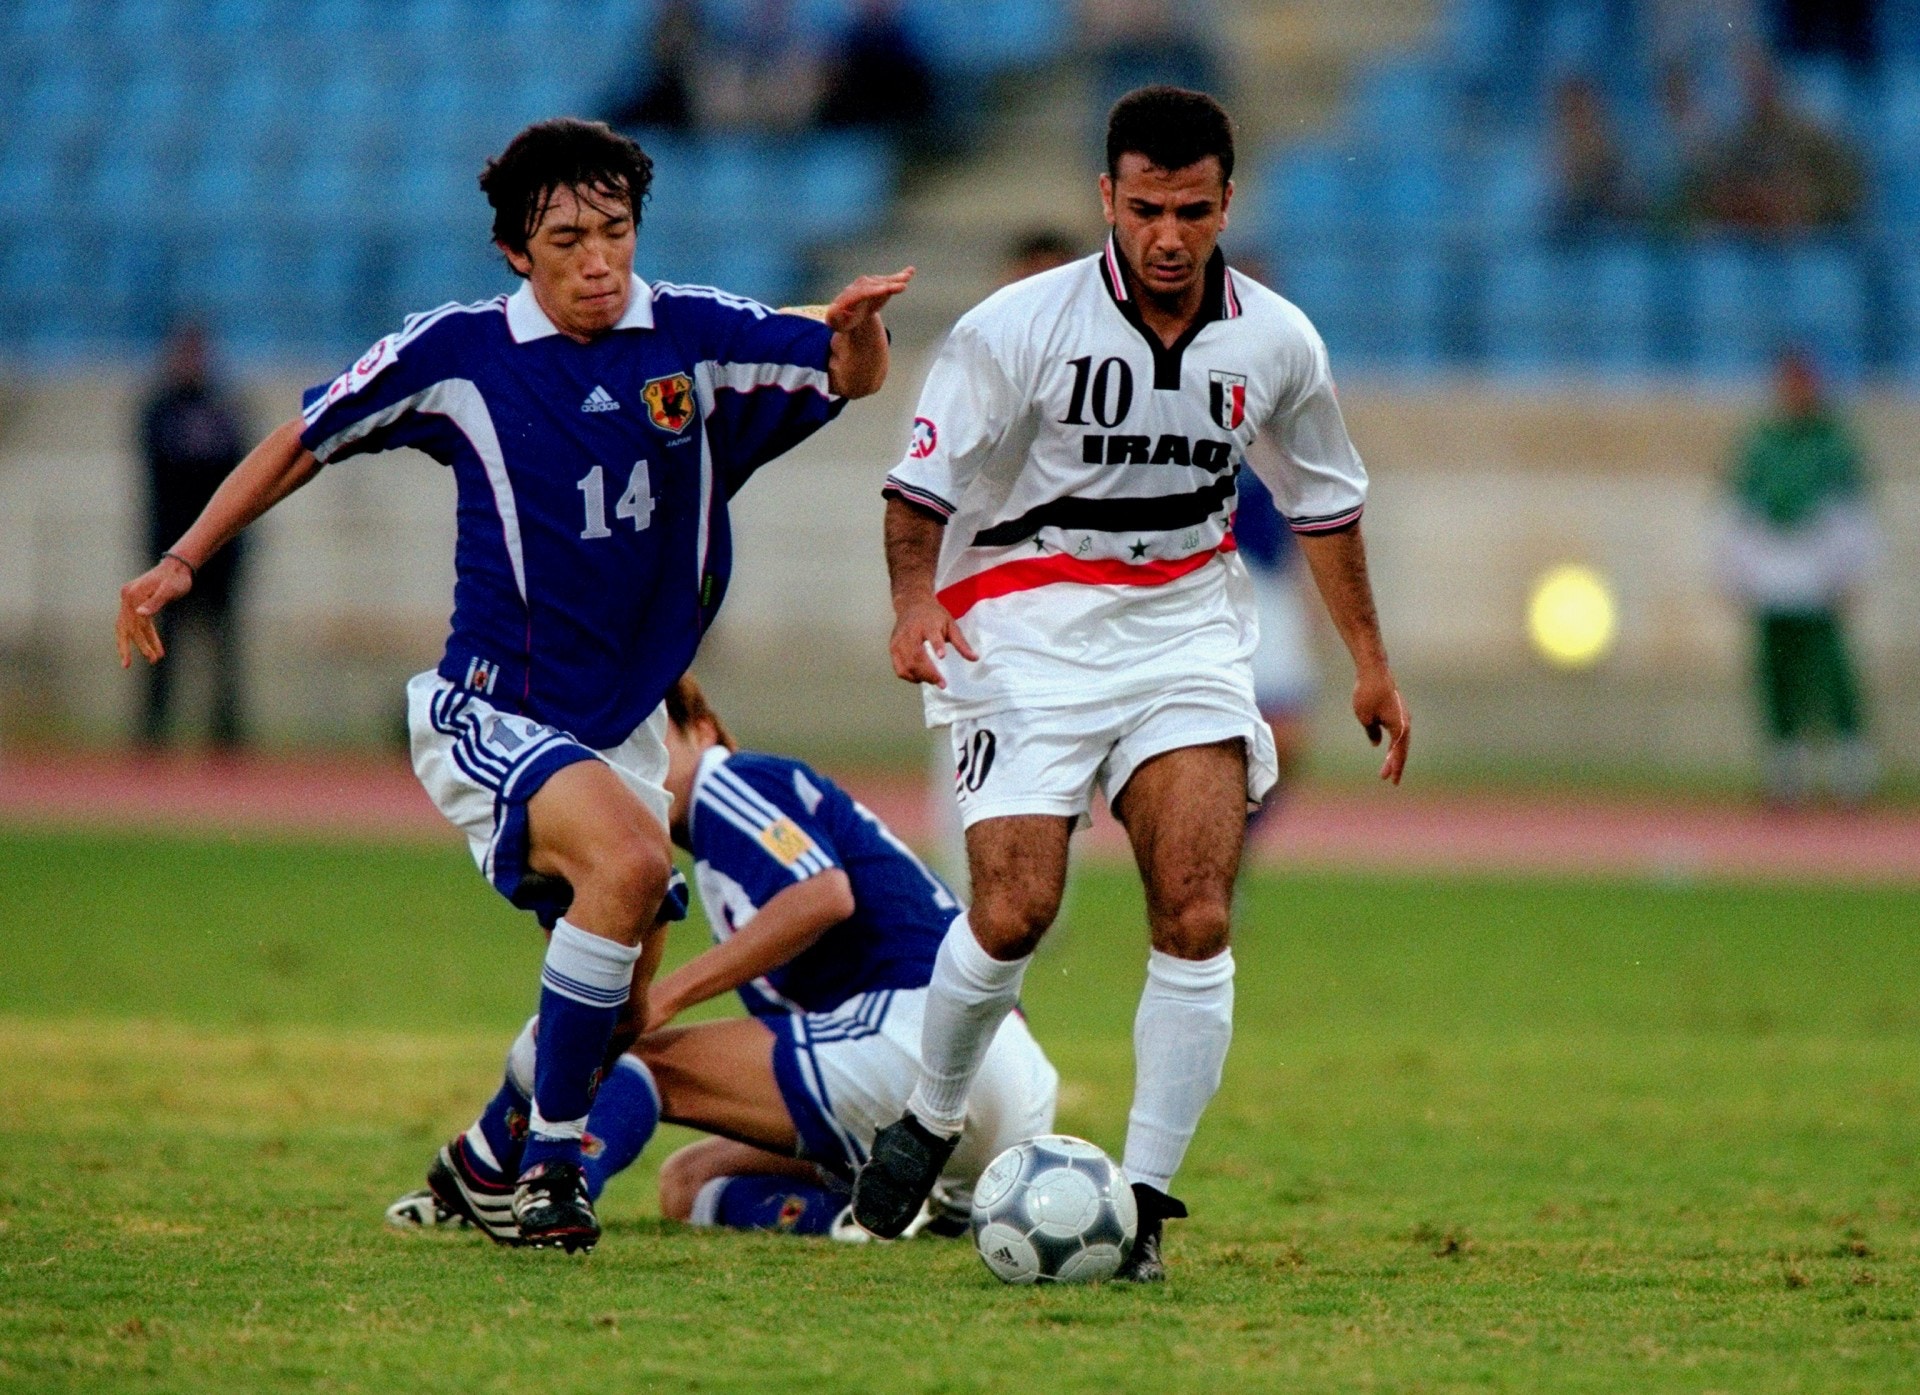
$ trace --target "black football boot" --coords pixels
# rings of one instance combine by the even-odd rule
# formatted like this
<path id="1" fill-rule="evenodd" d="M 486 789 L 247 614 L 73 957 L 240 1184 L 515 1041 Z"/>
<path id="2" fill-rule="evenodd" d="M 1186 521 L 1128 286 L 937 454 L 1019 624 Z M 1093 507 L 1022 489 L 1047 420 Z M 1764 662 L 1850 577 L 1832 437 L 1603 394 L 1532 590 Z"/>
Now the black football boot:
<path id="1" fill-rule="evenodd" d="M 426 1177 L 428 1188 L 438 1206 L 479 1229 L 498 1245 L 519 1246 L 521 1234 L 513 1213 L 513 1184 L 481 1176 L 469 1156 L 464 1137 L 457 1137 L 438 1151 Z"/>
<path id="2" fill-rule="evenodd" d="M 911 1114 L 876 1133 L 868 1160 L 855 1177 L 852 1205 L 853 1218 L 863 1229 L 883 1239 L 897 1239 L 919 1215 L 959 1140 L 936 1135 Z"/>
<path id="3" fill-rule="evenodd" d="M 577 1163 L 555 1161 L 537 1164 L 521 1176 L 515 1189 L 512 1210 L 519 1229 L 520 1244 L 535 1248 L 561 1248 L 568 1252 L 591 1251 L 602 1233 L 587 1191 L 583 1168 Z"/>
<path id="4" fill-rule="evenodd" d="M 1166 1281 L 1167 1271 L 1162 1252 L 1163 1226 L 1165 1220 L 1186 1218 L 1189 1214 L 1184 1203 L 1146 1184 L 1135 1182 L 1132 1186 L 1138 1212 L 1138 1222 L 1134 1245 L 1126 1261 L 1114 1275 L 1116 1282 L 1157 1283 Z"/>

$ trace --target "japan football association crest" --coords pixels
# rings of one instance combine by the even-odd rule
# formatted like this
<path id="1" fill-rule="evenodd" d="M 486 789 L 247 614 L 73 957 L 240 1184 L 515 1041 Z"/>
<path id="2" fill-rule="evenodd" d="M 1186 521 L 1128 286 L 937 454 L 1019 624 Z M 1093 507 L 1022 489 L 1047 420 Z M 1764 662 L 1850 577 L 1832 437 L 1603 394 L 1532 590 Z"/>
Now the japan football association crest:
<path id="1" fill-rule="evenodd" d="M 644 386 L 642 396 L 653 424 L 672 435 L 686 431 L 694 416 L 691 379 L 685 374 L 674 374 L 649 380 Z"/>
<path id="2" fill-rule="evenodd" d="M 1213 369 L 1210 373 L 1210 415 L 1216 424 L 1229 431 L 1238 429 L 1245 420 L 1247 376 Z"/>
<path id="3" fill-rule="evenodd" d="M 913 459 L 925 459 L 933 453 L 937 444 L 937 427 L 933 421 L 924 417 L 916 417 L 913 423 L 911 438 L 908 453 Z"/>

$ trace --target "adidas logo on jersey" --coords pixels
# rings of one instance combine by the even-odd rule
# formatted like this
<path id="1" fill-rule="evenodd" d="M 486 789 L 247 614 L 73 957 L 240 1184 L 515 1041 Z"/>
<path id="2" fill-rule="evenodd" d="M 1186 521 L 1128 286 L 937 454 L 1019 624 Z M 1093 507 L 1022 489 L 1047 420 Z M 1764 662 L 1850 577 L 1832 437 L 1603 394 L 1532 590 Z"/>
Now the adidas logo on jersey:
<path id="1" fill-rule="evenodd" d="M 588 413 L 610 412 L 620 410 L 620 405 L 603 386 L 596 385 L 580 407 L 582 411 Z"/>

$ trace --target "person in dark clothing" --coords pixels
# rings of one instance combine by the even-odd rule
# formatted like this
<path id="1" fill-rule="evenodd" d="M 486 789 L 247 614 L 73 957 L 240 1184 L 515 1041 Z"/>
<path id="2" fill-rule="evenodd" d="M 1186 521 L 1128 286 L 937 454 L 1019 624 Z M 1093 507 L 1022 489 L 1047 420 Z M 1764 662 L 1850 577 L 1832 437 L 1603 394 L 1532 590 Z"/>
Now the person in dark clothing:
<path id="1" fill-rule="evenodd" d="M 827 126 L 873 129 L 907 137 L 920 133 L 934 112 L 934 82 L 932 68 L 920 44 L 905 23 L 898 0 L 864 0 L 833 61 L 821 118 Z"/>
<path id="2" fill-rule="evenodd" d="M 157 557 L 189 528 L 220 484 L 244 456 L 248 437 L 240 412 L 211 376 L 206 335 L 199 326 L 187 323 L 174 331 L 166 346 L 162 373 L 141 414 L 141 443 L 147 483 L 148 557 Z M 209 736 L 217 747 L 230 748 L 241 744 L 241 696 L 234 613 L 244 568 L 244 538 L 203 562 L 188 596 L 157 619 L 163 641 L 170 649 L 181 626 L 203 632 L 212 656 L 214 694 Z M 172 699 L 172 665 L 156 665 L 149 669 L 142 732 L 144 743 L 157 746 L 166 740 Z"/>
<path id="3" fill-rule="evenodd" d="M 698 89 L 697 59 L 702 40 L 699 16 L 691 0 L 670 0 L 662 8 L 644 46 L 647 52 L 639 81 L 613 104 L 607 119 L 617 128 L 642 127 L 682 131 L 692 130 L 698 122 Z"/>

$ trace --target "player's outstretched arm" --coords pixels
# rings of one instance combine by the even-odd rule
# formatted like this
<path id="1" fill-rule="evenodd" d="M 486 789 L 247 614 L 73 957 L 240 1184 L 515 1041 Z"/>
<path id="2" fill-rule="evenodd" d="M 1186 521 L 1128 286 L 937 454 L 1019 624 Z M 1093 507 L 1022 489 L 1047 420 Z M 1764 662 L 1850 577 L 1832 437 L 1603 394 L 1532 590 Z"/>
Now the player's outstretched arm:
<path id="1" fill-rule="evenodd" d="M 935 659 L 944 658 L 949 644 L 967 660 L 978 660 L 954 617 L 936 597 L 934 583 L 945 524 L 938 517 L 898 498 L 887 499 L 885 519 L 885 549 L 896 621 L 889 648 L 896 675 L 905 681 L 946 686 Z"/>
<path id="2" fill-rule="evenodd" d="M 1399 784 L 1410 747 L 1411 720 L 1389 667 L 1367 571 L 1363 537 L 1358 523 L 1334 533 L 1298 535 L 1297 539 L 1329 613 L 1356 665 L 1353 711 L 1374 745 L 1379 745 L 1384 730 L 1390 740 L 1379 778 Z"/>
<path id="3" fill-rule="evenodd" d="M 165 652 L 153 620 L 165 606 L 189 593 L 196 570 L 245 528 L 313 477 L 319 465 L 301 442 L 302 421 L 296 418 L 273 431 L 222 482 L 194 524 L 152 568 L 122 587 L 116 629 L 117 648 L 123 668 L 130 666 L 136 648 L 151 664 L 160 661 Z"/>
<path id="4" fill-rule="evenodd" d="M 890 362 L 888 338 L 879 313 L 887 302 L 904 291 L 916 272 L 910 267 L 887 276 L 862 275 L 845 288 L 825 310 L 824 321 L 834 331 L 830 348 L 828 374 L 830 391 L 839 396 L 853 399 L 873 394 L 885 384 Z"/>
<path id="5" fill-rule="evenodd" d="M 791 961 L 820 939 L 829 929 L 854 915 L 855 901 L 847 872 L 835 866 L 780 891 L 729 939 L 693 959 L 655 983 L 647 996 L 647 1031 L 664 1026 L 688 1008 L 735 989 Z"/>

